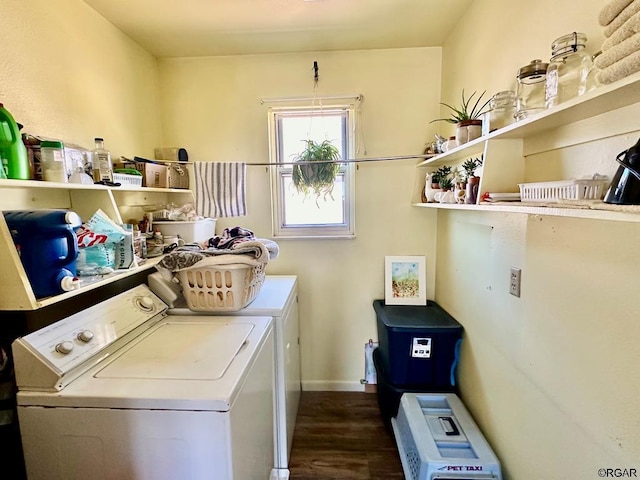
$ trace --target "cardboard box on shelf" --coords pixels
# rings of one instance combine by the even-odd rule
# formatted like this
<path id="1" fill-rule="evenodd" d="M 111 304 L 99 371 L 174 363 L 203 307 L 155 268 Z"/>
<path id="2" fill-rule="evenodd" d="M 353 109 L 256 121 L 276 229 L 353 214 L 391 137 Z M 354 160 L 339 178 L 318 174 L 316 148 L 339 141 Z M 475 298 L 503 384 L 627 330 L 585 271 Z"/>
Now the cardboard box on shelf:
<path id="1" fill-rule="evenodd" d="M 167 166 L 158 164 L 148 163 L 144 163 L 143 177 L 144 175 L 143 186 L 159 188 L 169 188 L 169 170 Z"/>

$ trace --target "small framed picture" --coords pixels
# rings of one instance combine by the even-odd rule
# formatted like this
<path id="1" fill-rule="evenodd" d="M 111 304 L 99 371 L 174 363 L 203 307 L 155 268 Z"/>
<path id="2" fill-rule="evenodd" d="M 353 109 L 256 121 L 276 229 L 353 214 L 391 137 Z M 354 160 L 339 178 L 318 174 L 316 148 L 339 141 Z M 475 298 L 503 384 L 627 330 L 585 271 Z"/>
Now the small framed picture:
<path id="1" fill-rule="evenodd" d="M 385 303 L 389 305 L 427 305 L 426 292 L 426 269 L 424 256 L 385 256 Z"/>

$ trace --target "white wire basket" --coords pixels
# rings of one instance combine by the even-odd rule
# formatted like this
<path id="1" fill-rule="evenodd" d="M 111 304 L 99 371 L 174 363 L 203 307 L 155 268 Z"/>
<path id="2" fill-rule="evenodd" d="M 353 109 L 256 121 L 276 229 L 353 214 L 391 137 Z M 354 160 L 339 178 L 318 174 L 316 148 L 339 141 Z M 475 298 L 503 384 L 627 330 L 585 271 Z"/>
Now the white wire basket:
<path id="1" fill-rule="evenodd" d="M 609 179 L 574 179 L 570 180 L 548 182 L 528 183 L 519 184 L 521 198 L 521 202 L 543 202 L 550 203 L 557 202 L 561 200 L 599 200 L 604 196 L 605 190 L 609 183 Z"/>
<path id="2" fill-rule="evenodd" d="M 113 175 L 113 181 L 122 185 L 140 187 L 142 187 L 142 183 L 143 175 L 135 175 L 122 173 L 118 173 L 114 172 Z"/>

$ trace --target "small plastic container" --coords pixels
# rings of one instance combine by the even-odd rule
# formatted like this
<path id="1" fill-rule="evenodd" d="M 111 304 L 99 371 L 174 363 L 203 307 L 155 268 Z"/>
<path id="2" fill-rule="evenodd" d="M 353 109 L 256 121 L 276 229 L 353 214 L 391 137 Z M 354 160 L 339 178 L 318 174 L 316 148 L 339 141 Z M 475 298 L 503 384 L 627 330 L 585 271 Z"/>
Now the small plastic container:
<path id="1" fill-rule="evenodd" d="M 539 59 L 534 59 L 528 65 L 524 66 L 518 70 L 517 79 L 516 106 L 515 119 L 519 121 L 541 112 L 545 110 L 545 95 L 546 77 L 549 64 L 543 62 Z"/>
<path id="2" fill-rule="evenodd" d="M 199 242 L 203 242 L 208 240 L 215 235 L 216 219 L 208 218 L 195 221 L 154 221 L 153 224 L 163 236 L 178 236 L 187 243 Z"/>
<path id="3" fill-rule="evenodd" d="M 56 141 L 42 141 L 40 145 L 41 149 L 41 160 L 40 160 L 43 178 L 46 181 L 64 183 L 68 182 L 67 172 L 65 166 L 64 146 L 62 142 Z"/>
<path id="4" fill-rule="evenodd" d="M 589 87 L 588 76 L 593 67 L 592 56 L 585 51 L 587 36 L 582 33 L 574 32 L 558 38 L 552 43 L 552 54 L 547 72 L 545 86 L 545 108 L 551 108 L 587 92 Z"/>

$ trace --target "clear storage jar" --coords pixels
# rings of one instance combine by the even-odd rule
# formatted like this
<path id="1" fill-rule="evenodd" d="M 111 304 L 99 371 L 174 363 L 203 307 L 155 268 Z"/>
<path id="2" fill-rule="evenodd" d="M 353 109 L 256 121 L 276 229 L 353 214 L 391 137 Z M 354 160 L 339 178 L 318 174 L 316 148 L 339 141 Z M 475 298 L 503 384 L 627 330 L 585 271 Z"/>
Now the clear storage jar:
<path id="1" fill-rule="evenodd" d="M 558 38 L 552 44 L 552 54 L 546 76 L 545 91 L 545 107 L 549 108 L 586 93 L 588 88 L 588 77 L 593 65 L 591 56 L 585 50 L 587 38 L 583 33 L 574 32 Z"/>
<path id="2" fill-rule="evenodd" d="M 58 141 L 42 141 L 40 145 L 41 152 L 40 161 L 43 179 L 47 181 L 66 183 L 68 180 L 65 164 L 64 149 L 63 143 Z"/>
<path id="3" fill-rule="evenodd" d="M 482 122 L 482 135 L 485 135 L 497 129 L 502 128 L 514 122 L 514 118 L 516 105 L 516 96 L 515 92 L 509 90 L 496 93 L 490 100 L 490 110 L 483 115 Z"/>
<path id="4" fill-rule="evenodd" d="M 549 64 L 543 62 L 539 59 L 534 59 L 528 65 L 524 66 L 518 70 L 517 79 L 516 109 L 515 118 L 519 121 L 545 110 L 545 87 L 547 72 Z"/>

